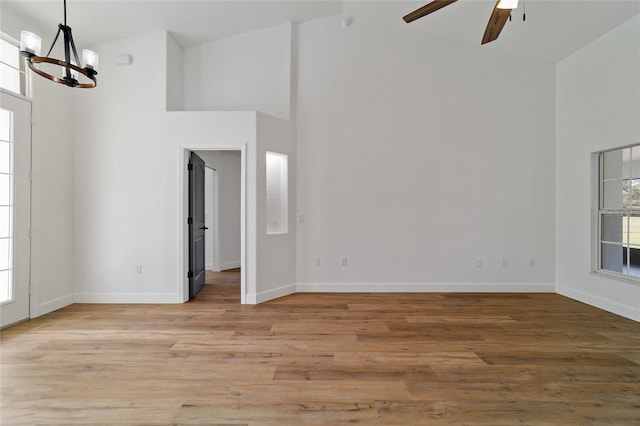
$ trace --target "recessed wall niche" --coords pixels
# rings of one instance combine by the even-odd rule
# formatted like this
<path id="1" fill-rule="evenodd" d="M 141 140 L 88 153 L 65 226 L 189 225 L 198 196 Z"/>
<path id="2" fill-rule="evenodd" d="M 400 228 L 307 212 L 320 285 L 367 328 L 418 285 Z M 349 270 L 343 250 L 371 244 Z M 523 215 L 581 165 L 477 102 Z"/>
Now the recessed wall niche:
<path id="1" fill-rule="evenodd" d="M 277 153 L 266 151 L 266 234 L 283 234 L 288 232 L 288 155 Z"/>

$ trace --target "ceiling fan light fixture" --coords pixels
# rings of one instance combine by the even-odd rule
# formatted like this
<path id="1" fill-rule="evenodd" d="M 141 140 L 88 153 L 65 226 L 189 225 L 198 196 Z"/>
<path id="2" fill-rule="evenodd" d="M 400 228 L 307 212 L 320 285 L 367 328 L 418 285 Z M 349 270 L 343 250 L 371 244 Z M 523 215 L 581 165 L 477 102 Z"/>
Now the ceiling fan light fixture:
<path id="1" fill-rule="evenodd" d="M 98 57 L 97 53 L 87 49 L 82 51 L 82 62 L 80 61 L 73 38 L 71 28 L 67 25 L 66 0 L 64 0 L 64 24 L 59 24 L 57 33 L 46 56 L 40 56 L 41 48 L 41 38 L 32 32 L 26 31 L 21 31 L 20 53 L 26 57 L 27 64 L 32 71 L 41 76 L 57 83 L 76 88 L 92 88 L 97 85 L 97 81 L 96 77 L 97 73 Z M 61 33 L 63 34 L 64 52 L 64 60 L 57 59 L 49 57 Z M 62 78 L 57 77 L 43 70 L 38 68 L 37 64 L 43 63 L 58 66 L 62 68 Z M 79 80 L 81 74 L 86 81 L 81 83 Z M 77 65 L 82 64 L 83 68 Z"/>
<path id="2" fill-rule="evenodd" d="M 500 0 L 500 1 L 497 6 L 497 8 L 502 9 L 516 9 L 518 5 L 518 0 Z"/>
<path id="3" fill-rule="evenodd" d="M 494 6 L 483 36 L 481 44 L 485 44 L 496 40 L 506 23 L 511 17 L 512 10 L 517 8 L 518 0 L 497 0 Z M 431 2 L 404 16 L 403 20 L 408 23 L 414 21 L 441 9 L 457 1 L 458 0 L 432 0 Z"/>

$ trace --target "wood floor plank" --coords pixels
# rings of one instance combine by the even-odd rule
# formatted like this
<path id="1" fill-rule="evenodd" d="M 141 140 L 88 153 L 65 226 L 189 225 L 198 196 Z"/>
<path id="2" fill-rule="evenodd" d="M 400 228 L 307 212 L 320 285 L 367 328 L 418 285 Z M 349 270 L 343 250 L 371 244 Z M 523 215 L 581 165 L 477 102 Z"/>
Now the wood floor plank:
<path id="1" fill-rule="evenodd" d="M 388 331 L 388 327 L 384 322 L 378 321 L 351 321 L 347 320 L 343 321 L 334 321 L 300 320 L 293 322 L 276 322 L 272 327 L 270 331 L 290 333 L 300 333 L 305 332 L 309 334 L 353 334 L 359 332 L 363 332 Z"/>
<path id="2" fill-rule="evenodd" d="M 342 380 L 337 387 L 335 380 L 324 380 L 304 381 L 296 380 L 288 381 L 282 380 L 269 383 L 247 383 L 234 385 L 231 390 L 232 395 L 240 400 L 247 401 L 279 402 L 281 403 L 295 401 L 301 403 L 305 401 L 324 402 L 328 403 L 346 401 L 370 401 L 391 399 L 396 400 L 403 400 L 412 398 L 403 380 Z"/>
<path id="3" fill-rule="evenodd" d="M 436 365 L 467 365 L 472 366 L 485 365 L 485 362 L 472 351 L 455 351 L 420 353 L 401 353 L 379 352 L 370 351 L 365 353 L 357 352 L 340 352 L 335 354 L 335 363 L 339 365 L 368 365 L 372 367 L 379 365 L 394 365 L 413 366 Z"/>
<path id="4" fill-rule="evenodd" d="M 467 293 L 387 294 L 296 294 L 255 306 L 240 306 L 239 270 L 207 275 L 207 283 L 195 299 L 181 305 L 119 305 L 77 304 L 0 331 L 0 423 L 10 425 L 192 425 L 305 425 L 516 425 L 640 424 L 640 324 L 554 294 L 471 294 Z"/>
<path id="5" fill-rule="evenodd" d="M 372 381 L 380 381 L 378 382 L 399 380 L 408 381 L 437 381 L 438 377 L 431 367 L 427 366 L 420 366 L 409 368 L 403 365 L 377 365 L 375 369 L 365 366 L 358 365 L 354 366 L 334 365 L 336 366 L 317 366 L 286 365 L 277 367 L 272 380 L 316 380 L 325 381 L 334 380 L 338 381 L 345 380 Z"/>
<path id="6" fill-rule="evenodd" d="M 406 425 L 429 425 L 438 424 L 461 425 L 475 425 L 510 426 L 522 424 L 529 425 L 568 425 L 585 424 L 585 422 L 575 422 L 576 415 L 568 404 L 562 402 L 512 401 L 498 402 L 483 400 L 464 400 L 459 397 L 452 400 L 437 399 L 429 401 L 408 402 L 404 401 L 383 401 L 378 408 L 380 415 L 381 424 Z"/>
<path id="7" fill-rule="evenodd" d="M 592 353 L 584 351 L 580 352 L 575 350 L 560 351 L 553 348 L 544 349 L 540 348 L 536 350 L 506 349 L 499 352 L 478 351 L 478 356 L 488 364 L 493 365 L 544 365 L 550 363 L 554 365 L 572 365 L 601 366 L 624 367 L 634 366 L 635 363 L 617 354 L 607 353 Z"/>
<path id="8" fill-rule="evenodd" d="M 174 424 L 204 425 L 208 426 L 222 424 L 237 425 L 241 424 L 255 426 L 261 425 L 322 426 L 340 424 L 373 425 L 378 423 L 378 413 L 376 405 L 372 402 L 320 402 L 310 401 L 302 403 L 276 403 L 266 404 L 258 402 L 226 401 L 212 402 L 187 400 L 173 419 Z M 211 414 L 215 412 L 215 418 Z"/>
<path id="9" fill-rule="evenodd" d="M 518 322 L 510 316 L 506 315 L 493 315 L 479 314 L 471 315 L 461 314 L 451 315 L 451 313 L 445 313 L 439 312 L 434 314 L 428 313 L 430 314 L 408 314 L 404 316 L 409 324 L 467 324 L 476 325 L 484 323 L 493 325 L 507 323 L 511 324 Z"/>

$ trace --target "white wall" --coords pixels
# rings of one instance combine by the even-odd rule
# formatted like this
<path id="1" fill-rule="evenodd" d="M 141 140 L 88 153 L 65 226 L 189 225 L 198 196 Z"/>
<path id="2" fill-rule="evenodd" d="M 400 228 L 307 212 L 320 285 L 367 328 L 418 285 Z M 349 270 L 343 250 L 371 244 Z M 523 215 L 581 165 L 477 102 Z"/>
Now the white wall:
<path id="1" fill-rule="evenodd" d="M 258 222 L 256 207 L 257 191 L 256 158 L 257 117 L 255 112 L 182 112 L 182 101 L 193 101 L 194 97 L 184 96 L 180 73 L 166 58 L 180 58 L 183 49 L 164 31 L 121 40 L 94 47 L 101 57 L 98 88 L 87 91 L 75 91 L 69 98 L 56 94 L 42 104 L 42 134 L 46 131 L 49 145 L 34 146 L 34 161 L 43 163 L 41 182 L 34 181 L 35 193 L 41 194 L 40 206 L 34 214 L 34 233 L 39 245 L 34 255 L 34 280 L 41 276 L 46 285 L 34 299 L 41 314 L 73 302 L 173 303 L 185 301 L 186 281 L 182 225 L 184 202 L 183 152 L 190 149 L 245 149 L 246 160 L 245 181 L 247 199 L 242 201 L 246 210 L 245 237 L 247 260 L 243 273 L 246 277 L 246 291 L 242 300 L 254 304 L 260 293 L 261 301 L 273 294 L 273 277 L 267 272 L 264 292 L 256 274 L 257 255 L 256 226 Z M 240 63 L 242 55 L 227 59 L 227 70 L 240 73 L 224 83 L 234 89 L 231 94 L 242 101 L 237 108 L 260 108 L 275 115 L 290 116 L 291 24 L 218 43 L 213 49 L 244 46 L 255 51 L 249 62 Z M 288 256 L 277 258 L 286 265 L 272 263 L 269 267 L 285 271 L 287 284 L 295 283 L 295 261 L 289 246 Z M 132 66 L 116 66 L 112 58 L 123 53 L 133 56 Z M 47 92 L 66 88 L 44 85 Z M 265 146 L 270 146 L 269 130 L 265 130 Z M 233 108 L 225 104 L 215 106 L 219 109 Z M 215 107 L 201 104 L 197 110 Z M 137 273 L 136 265 L 142 265 L 142 274 Z M 38 227 L 42 230 L 42 238 L 37 237 Z M 218 98 L 200 97 L 200 101 Z"/>
<path id="2" fill-rule="evenodd" d="M 296 236 L 297 232 L 295 222 L 297 199 L 297 175 L 296 171 L 297 155 L 295 132 L 295 126 L 290 122 L 258 113 L 257 118 L 257 160 L 256 164 L 257 182 L 257 272 L 258 288 L 256 294 L 256 301 L 261 302 L 296 292 Z M 266 156 L 267 151 L 288 155 L 288 232 L 280 234 L 267 234 L 266 217 L 267 217 Z"/>
<path id="3" fill-rule="evenodd" d="M 554 291 L 554 103 L 555 71 L 553 66 L 504 56 L 492 51 L 406 31 L 388 30 L 358 18 L 349 29 L 340 28 L 340 15 L 299 24 L 297 121 L 298 155 L 298 213 L 304 215 L 304 224 L 298 224 L 297 257 L 298 291 L 401 291 L 405 290 Z M 342 256 L 347 258 L 348 267 L 340 266 Z M 313 258 L 320 258 L 320 267 L 313 266 Z M 508 267 L 501 266 L 502 258 L 508 258 Z M 536 267 L 530 267 L 530 258 L 535 258 Z M 476 268 L 476 260 L 482 261 L 482 268 Z"/>
<path id="4" fill-rule="evenodd" d="M 74 234 L 74 195 L 73 191 L 74 169 L 73 133 L 75 118 L 72 90 L 64 86 L 55 84 L 40 78 L 34 79 L 32 154 L 32 172 L 33 176 L 32 189 L 32 289 L 31 316 L 36 317 L 60 308 L 73 302 Z"/>
<path id="5" fill-rule="evenodd" d="M 183 48 L 174 38 L 171 33 L 167 33 L 167 58 L 166 65 L 167 71 L 166 88 L 167 92 L 166 109 L 169 111 L 175 111 L 184 110 L 184 106 L 183 61 Z"/>
<path id="6" fill-rule="evenodd" d="M 292 23 L 273 27 L 188 47 L 184 49 L 184 110 L 232 110 L 255 110 L 288 120 L 290 113 L 291 46 Z"/>
<path id="7" fill-rule="evenodd" d="M 247 162 L 246 179 L 246 248 L 251 254 L 246 266 L 246 291 L 256 294 L 255 261 L 256 186 L 255 182 L 256 112 L 169 112 L 165 110 L 167 87 L 166 82 L 167 33 L 158 32 L 102 45 L 95 48 L 102 58 L 112 58 L 118 53 L 132 54 L 134 60 L 131 66 L 117 66 L 108 60 L 101 61 L 101 77 L 98 88 L 77 94 L 75 145 L 75 244 L 76 261 L 74 278 L 77 302 L 172 303 L 186 300 L 186 251 L 185 152 L 195 149 L 246 149 Z M 142 265 L 142 274 L 136 274 L 136 265 Z"/>
<path id="8" fill-rule="evenodd" d="M 73 246 L 74 233 L 73 188 L 73 132 L 75 117 L 73 98 L 74 91 L 61 85 L 54 84 L 38 77 L 33 79 L 33 89 L 32 110 L 33 116 L 32 139 L 32 194 L 31 225 L 32 229 L 31 266 L 32 295 L 31 300 L 31 316 L 36 317 L 50 312 L 73 302 L 73 267 L 74 263 Z M 1 30 L 19 41 L 21 30 L 26 29 L 44 36 L 43 43 L 48 43 L 46 35 L 50 28 L 42 28 L 27 21 L 2 5 L 0 16 Z"/>
<path id="9" fill-rule="evenodd" d="M 176 289 L 178 242 L 174 231 L 176 227 L 177 181 L 175 142 L 168 143 L 165 129 L 166 77 L 167 35 L 163 31 L 97 46 L 96 50 L 101 57 L 98 86 L 90 91 L 79 91 L 76 96 L 75 169 L 75 289 L 77 302 L 134 302 L 138 301 L 177 302 Z M 116 66 L 112 58 L 121 53 L 132 54 L 134 63 L 129 66 Z M 136 274 L 136 265 L 142 265 L 142 274 Z"/>
<path id="10" fill-rule="evenodd" d="M 240 267 L 241 257 L 241 218 L 240 214 L 241 204 L 241 161 L 240 153 L 236 151 L 195 151 L 204 160 L 207 166 L 216 170 L 218 178 L 218 207 L 214 206 L 218 211 L 219 251 L 218 255 L 219 261 L 219 270 L 223 270 Z"/>
<path id="11" fill-rule="evenodd" d="M 592 207 L 591 188 L 592 178 L 590 155 L 593 152 L 626 145 L 640 143 L 640 16 L 636 16 L 596 41 L 557 64 L 557 108 L 556 203 L 557 265 L 556 272 L 557 292 L 630 318 L 640 321 L 640 285 L 605 278 L 591 274 L 591 211 Z"/>
<path id="12" fill-rule="evenodd" d="M 288 121 L 294 114 L 291 104 L 292 90 L 292 46 L 293 24 L 286 24 L 189 47 L 183 49 L 184 65 L 184 109 L 189 110 L 256 110 L 262 113 L 257 115 L 257 152 L 250 151 L 248 162 L 248 173 L 255 173 L 255 181 L 247 177 L 248 184 L 255 183 L 256 205 L 256 222 L 248 218 L 248 236 L 252 226 L 256 232 L 256 247 L 247 246 L 247 262 L 256 259 L 255 272 L 248 268 L 247 302 L 253 303 L 295 292 L 295 260 L 296 234 L 294 225 L 296 201 L 295 171 L 296 155 L 294 125 Z M 266 176 L 264 168 L 264 156 L 266 149 L 289 154 L 290 184 L 289 188 L 290 200 L 289 208 L 290 232 L 286 235 L 266 236 L 264 203 L 266 199 Z M 255 275 L 255 286 L 250 285 L 251 275 Z"/>

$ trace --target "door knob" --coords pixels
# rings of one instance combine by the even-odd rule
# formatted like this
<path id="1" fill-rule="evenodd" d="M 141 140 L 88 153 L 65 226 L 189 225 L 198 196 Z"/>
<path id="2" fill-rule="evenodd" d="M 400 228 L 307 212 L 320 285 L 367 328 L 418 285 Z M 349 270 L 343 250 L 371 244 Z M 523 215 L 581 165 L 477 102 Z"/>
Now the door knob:
<path id="1" fill-rule="evenodd" d="M 210 229 L 208 228 L 209 227 L 203 226 L 199 229 L 204 230 Z"/>

